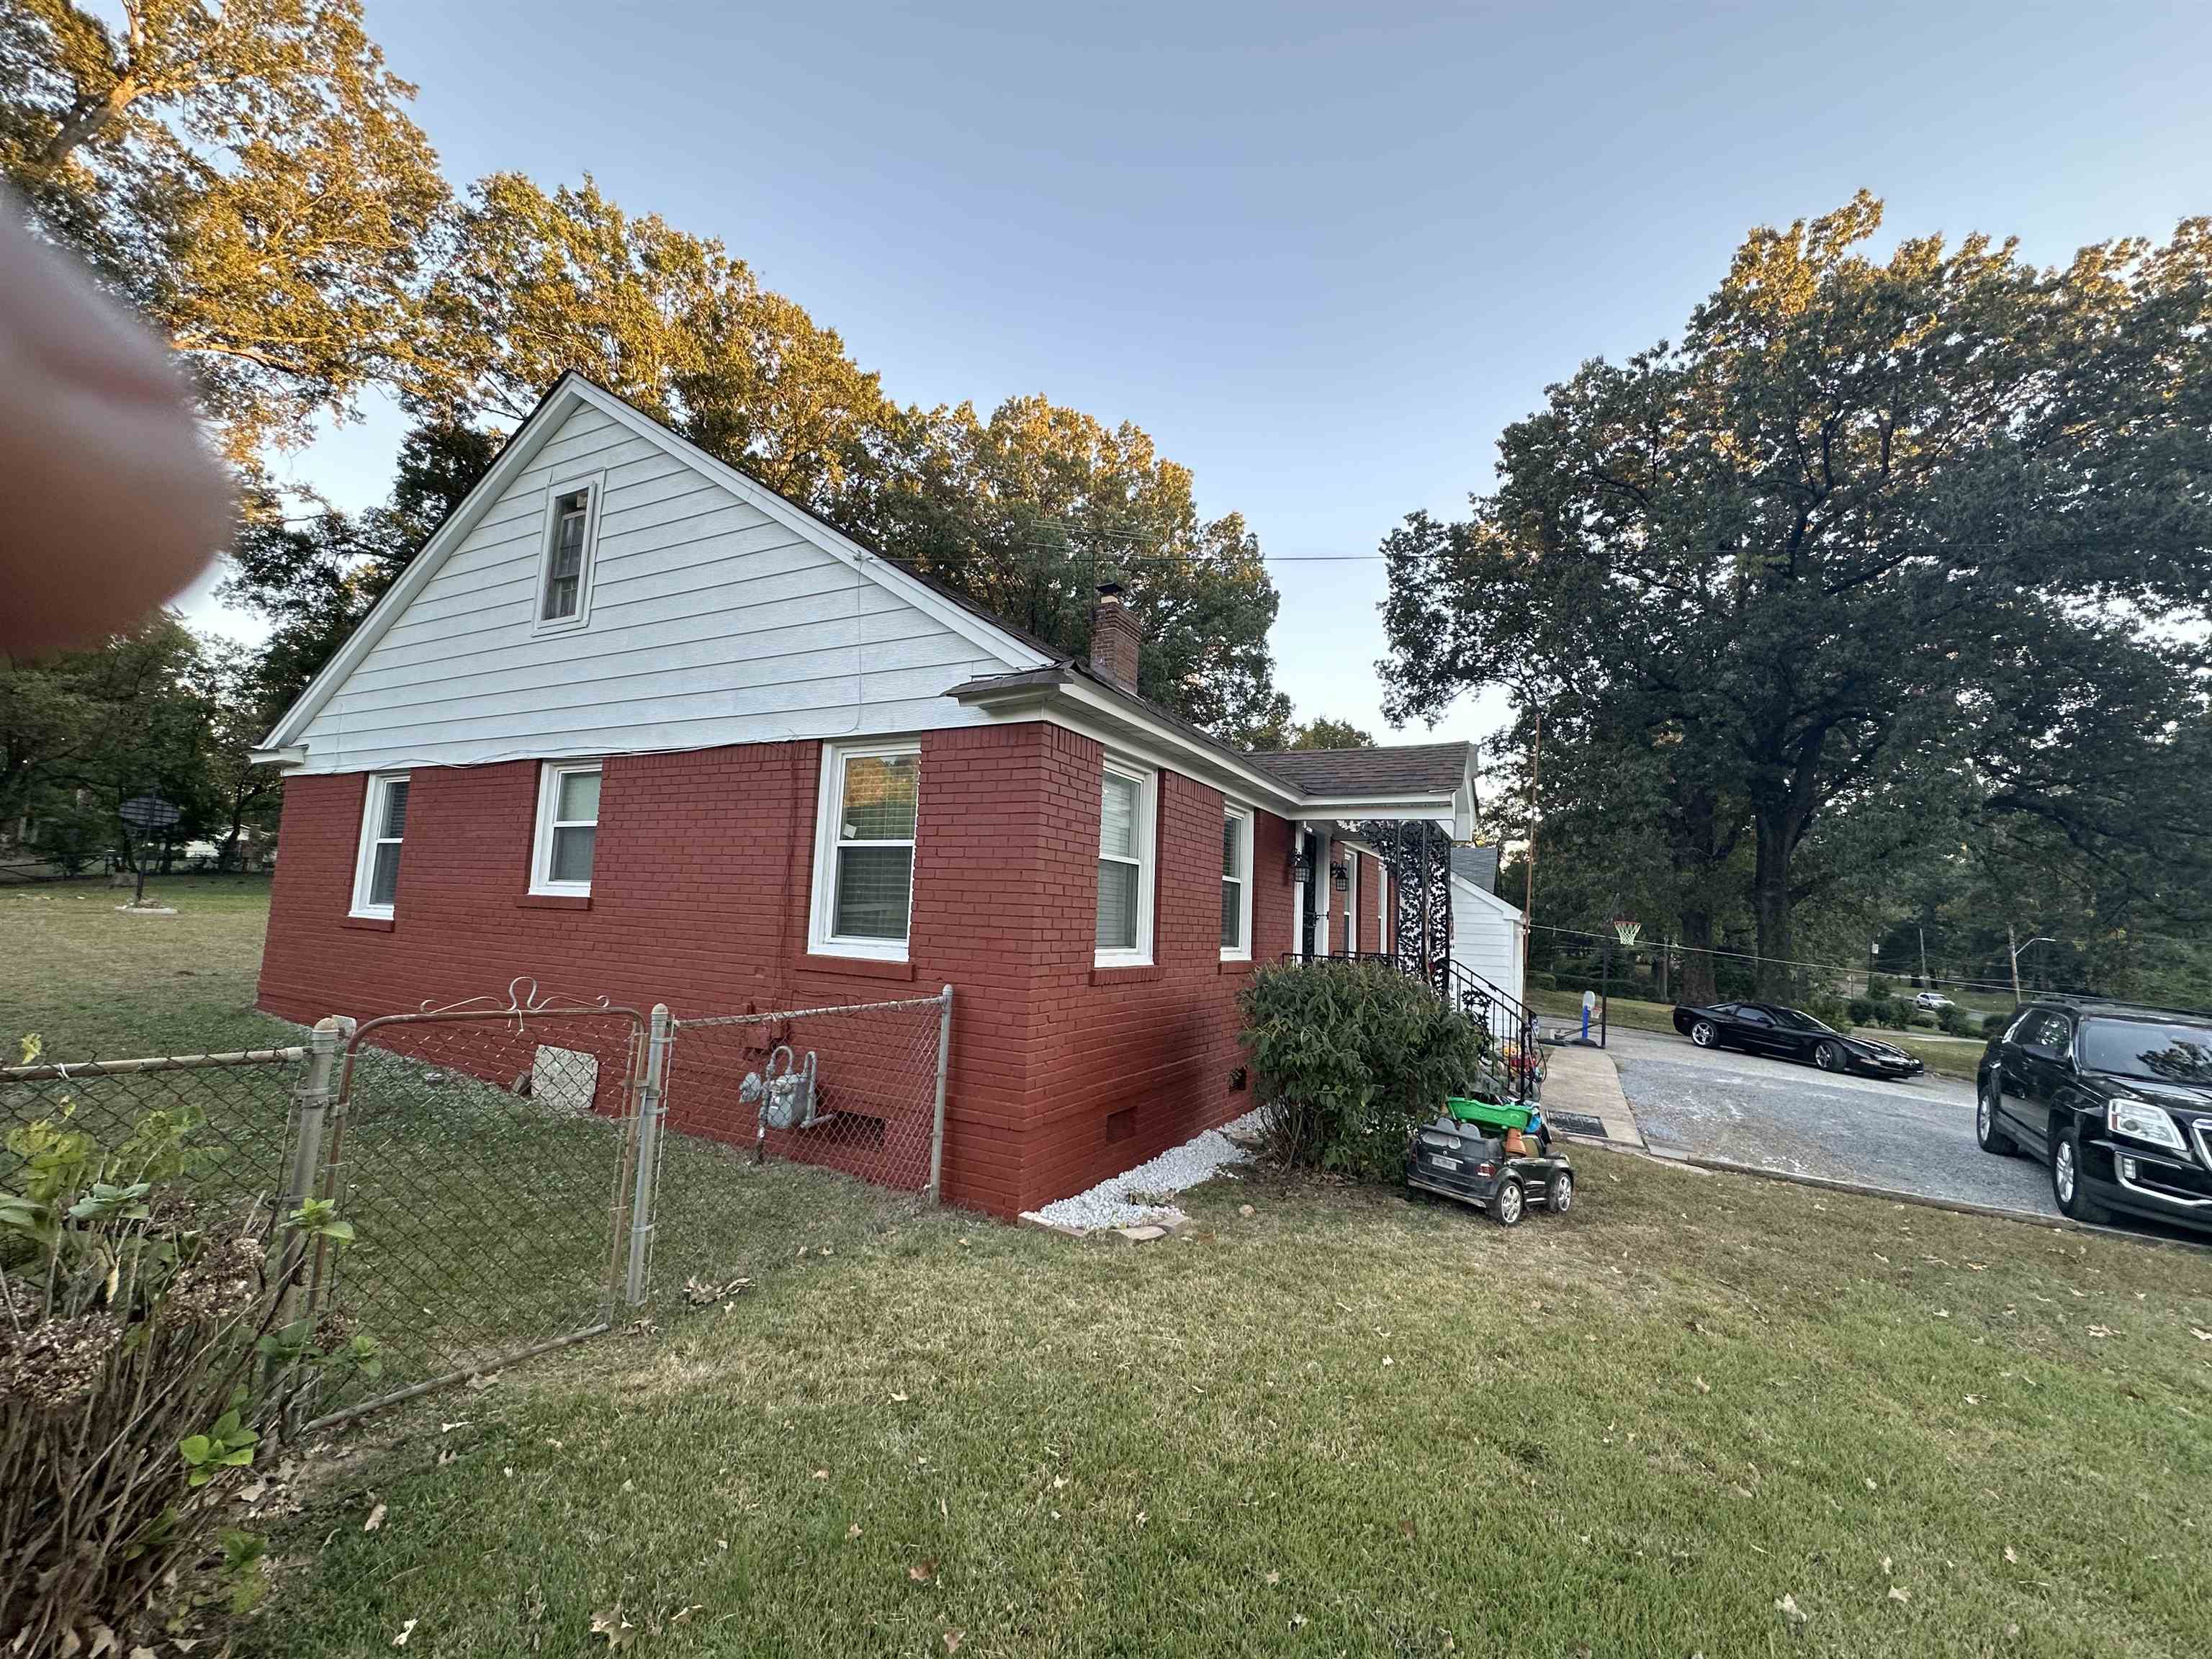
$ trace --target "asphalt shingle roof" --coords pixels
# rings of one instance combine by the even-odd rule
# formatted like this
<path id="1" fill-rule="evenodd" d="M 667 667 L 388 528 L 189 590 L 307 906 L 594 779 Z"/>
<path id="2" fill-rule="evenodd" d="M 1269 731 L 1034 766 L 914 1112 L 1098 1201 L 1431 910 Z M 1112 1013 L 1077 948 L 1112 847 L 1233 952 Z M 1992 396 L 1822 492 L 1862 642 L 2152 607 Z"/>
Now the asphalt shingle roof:
<path id="1" fill-rule="evenodd" d="M 1466 775 L 1472 745 L 1463 742 L 1357 749 L 1269 751 L 1248 755 L 1248 760 L 1315 797 L 1384 797 L 1400 795 L 1449 795 L 1456 790 Z"/>
<path id="2" fill-rule="evenodd" d="M 1452 873 L 1482 890 L 1495 894 L 1499 849 L 1496 843 L 1469 847 L 1454 846 L 1450 854 Z"/>

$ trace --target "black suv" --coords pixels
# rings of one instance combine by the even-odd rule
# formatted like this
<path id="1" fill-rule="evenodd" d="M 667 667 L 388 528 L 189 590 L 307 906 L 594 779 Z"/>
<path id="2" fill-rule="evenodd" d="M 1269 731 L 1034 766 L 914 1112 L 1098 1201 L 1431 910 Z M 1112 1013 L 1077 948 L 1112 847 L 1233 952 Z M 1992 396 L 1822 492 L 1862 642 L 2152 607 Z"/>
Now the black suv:
<path id="1" fill-rule="evenodd" d="M 2160 1009 L 2087 998 L 2052 997 L 2022 1006 L 2002 1033 L 1990 1041 L 1978 1070 L 1977 1135 L 1984 1150 L 2000 1156 L 2022 1150 L 2040 1156 L 2051 1170 L 2054 1198 L 2065 1215 L 2086 1221 L 2102 1221 L 2117 1211 L 2212 1231 L 2212 1014 Z"/>

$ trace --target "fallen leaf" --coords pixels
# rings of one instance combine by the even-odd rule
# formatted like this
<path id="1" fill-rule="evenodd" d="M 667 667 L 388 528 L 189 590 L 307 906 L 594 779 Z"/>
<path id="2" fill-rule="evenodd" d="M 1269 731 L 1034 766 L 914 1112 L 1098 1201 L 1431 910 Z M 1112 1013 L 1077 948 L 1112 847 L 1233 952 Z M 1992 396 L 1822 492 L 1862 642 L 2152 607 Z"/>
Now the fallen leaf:
<path id="1" fill-rule="evenodd" d="M 392 1644 L 394 1647 L 404 1648 L 419 1621 L 414 1618 L 404 1621 L 400 1630 L 392 1640 Z"/>
<path id="2" fill-rule="evenodd" d="M 2087 1328 L 2088 1335 L 2096 1338 L 2108 1337 L 2112 1334 L 2111 1328 L 2101 1325 L 2094 1324 Z"/>
<path id="3" fill-rule="evenodd" d="M 1279 1571 L 1270 1571 L 1264 1575 L 1264 1582 L 1271 1587 L 1278 1585 L 1280 1581 L 1280 1575 Z"/>
<path id="4" fill-rule="evenodd" d="M 478 1374 L 469 1378 L 466 1386 L 473 1390 L 480 1391 L 492 1387 L 499 1379 L 500 1372 L 493 1372 Z"/>
<path id="5" fill-rule="evenodd" d="M 827 1480 L 830 1477 L 830 1471 L 825 1468 L 813 1471 L 811 1478 L 817 1480 Z"/>
<path id="6" fill-rule="evenodd" d="M 1794 1600 L 1794 1595 L 1786 1594 L 1774 1602 L 1775 1607 L 1789 1621 L 1803 1623 L 1809 1616 L 1800 1608 Z"/>
<path id="7" fill-rule="evenodd" d="M 854 1522 L 849 1526 L 846 1535 L 848 1540 L 856 1540 L 862 1535 L 862 1528 L 858 1522 Z"/>
<path id="8" fill-rule="evenodd" d="M 436 1462 L 440 1467 L 444 1467 L 457 1460 L 458 1454 L 450 1448 L 441 1449 Z"/>
<path id="9" fill-rule="evenodd" d="M 1910 1592 L 1902 1586 L 1892 1585 L 1889 1589 L 1887 1594 L 1890 1600 L 1901 1603 L 1910 1601 Z"/>
<path id="10" fill-rule="evenodd" d="M 907 1403 L 909 1396 L 904 1392 L 896 1392 L 891 1395 L 890 1398 L 893 1403 Z"/>
<path id="11" fill-rule="evenodd" d="M 2212 1342 L 2212 1332 L 2191 1326 L 2191 1330 L 2192 1335 L 2200 1341 Z"/>
<path id="12" fill-rule="evenodd" d="M 1877 1483 L 1872 1477 L 1865 1478 L 1864 1483 L 1868 1490 L 1871 1492 L 1878 1490 Z"/>
<path id="13" fill-rule="evenodd" d="M 933 1558 L 910 1564 L 908 1569 L 908 1576 L 910 1581 L 917 1583 L 927 1583 L 934 1577 L 938 1564 Z"/>
<path id="14" fill-rule="evenodd" d="M 1382 1367 L 1390 1367 L 1395 1364 L 1391 1356 L 1385 1354 L 1381 1361 Z"/>
<path id="15" fill-rule="evenodd" d="M 612 1608 L 594 1613 L 592 1618 L 590 1630 L 592 1634 L 606 1637 L 609 1649 L 618 1648 L 627 1644 L 633 1636 L 635 1628 L 623 1614 L 619 1604 Z"/>
<path id="16" fill-rule="evenodd" d="M 363 1531 L 372 1532 L 381 1528 L 386 1516 L 386 1505 L 380 1501 L 374 1506 L 364 1524 Z"/>
<path id="17" fill-rule="evenodd" d="M 1892 1557 L 1886 1555 L 1881 1559 L 1881 1567 L 1886 1577 L 1892 1573 Z"/>
<path id="18" fill-rule="evenodd" d="M 1702 1394 L 1710 1394 L 1711 1390 L 1710 1383 L 1700 1376 L 1693 1377 L 1693 1385 L 1697 1391 Z"/>
<path id="19" fill-rule="evenodd" d="M 441 1422 L 441 1434 L 453 1432 L 456 1430 L 471 1425 L 468 1419 L 450 1422 Z"/>
<path id="20" fill-rule="evenodd" d="M 101 1659 L 101 1656 L 119 1647 L 119 1642 L 112 1629 L 106 1624 L 95 1622 L 91 1627 L 94 1639 L 87 1659 Z"/>
<path id="21" fill-rule="evenodd" d="M 1054 1475 L 1053 1481 L 1054 1490 L 1064 1489 L 1069 1483 L 1069 1478 L 1062 1475 Z"/>
<path id="22" fill-rule="evenodd" d="M 2017 1565 L 2018 1561 L 2018 1557 L 2014 1549 L 2009 1546 L 2006 1546 L 2003 1551 L 2003 1559 L 2008 1564 Z"/>
<path id="23" fill-rule="evenodd" d="M 947 1654 L 957 1651 L 964 1638 L 965 1632 L 962 1630 L 949 1629 L 943 1632 L 943 1639 L 945 1649 Z"/>
<path id="24" fill-rule="evenodd" d="M 142 1644 L 132 1648 L 128 1659 L 158 1659 L 154 1649 Z"/>
<path id="25" fill-rule="evenodd" d="M 1255 1214 L 1255 1209 L 1253 1206 L 1248 1203 L 1240 1205 L 1238 1212 L 1240 1217 L 1249 1218 Z"/>
<path id="26" fill-rule="evenodd" d="M 1295 1629 L 1302 1628 L 1308 1621 L 1307 1616 L 1301 1613 L 1292 1614 L 1289 1621 L 1291 1628 Z"/>

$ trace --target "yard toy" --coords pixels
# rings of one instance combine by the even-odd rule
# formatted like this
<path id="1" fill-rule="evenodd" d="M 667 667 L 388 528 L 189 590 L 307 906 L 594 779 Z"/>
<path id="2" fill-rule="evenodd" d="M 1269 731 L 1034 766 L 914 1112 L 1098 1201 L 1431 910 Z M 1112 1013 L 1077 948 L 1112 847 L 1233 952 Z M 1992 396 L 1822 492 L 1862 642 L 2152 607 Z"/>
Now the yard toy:
<path id="1" fill-rule="evenodd" d="M 1407 1187 L 1483 1209 L 1503 1227 L 1518 1225 L 1531 1204 L 1540 1204 L 1555 1214 L 1566 1212 L 1573 1201 L 1574 1179 L 1571 1161 L 1564 1152 L 1553 1152 L 1550 1136 L 1536 1108 L 1451 1097 L 1436 1121 L 1417 1131 L 1407 1151 Z M 1524 1132 L 1533 1132 L 1537 1151 L 1529 1153 Z"/>

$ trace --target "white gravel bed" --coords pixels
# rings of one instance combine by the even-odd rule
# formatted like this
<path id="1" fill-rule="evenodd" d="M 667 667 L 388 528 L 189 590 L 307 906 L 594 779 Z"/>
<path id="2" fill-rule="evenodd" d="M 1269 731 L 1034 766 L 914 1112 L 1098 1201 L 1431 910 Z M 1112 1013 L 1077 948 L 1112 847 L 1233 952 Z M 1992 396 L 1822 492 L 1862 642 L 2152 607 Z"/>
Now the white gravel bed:
<path id="1" fill-rule="evenodd" d="M 1084 1231 L 1182 1220 L 1182 1213 L 1173 1206 L 1129 1202 L 1130 1193 L 1154 1196 L 1181 1192 L 1210 1179 L 1225 1165 L 1248 1161 L 1252 1154 L 1230 1139 L 1230 1134 L 1256 1132 L 1265 1109 L 1255 1110 L 1165 1152 L 1146 1163 L 1085 1191 L 1025 1213 L 1025 1218 Z"/>

